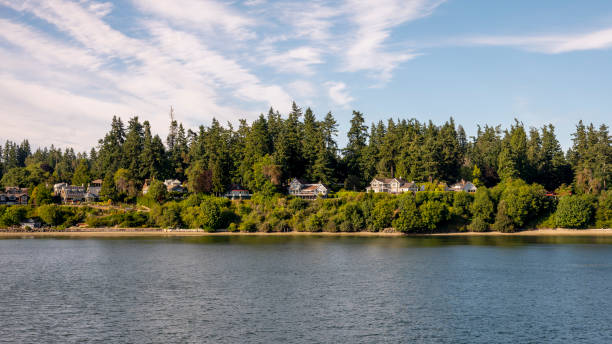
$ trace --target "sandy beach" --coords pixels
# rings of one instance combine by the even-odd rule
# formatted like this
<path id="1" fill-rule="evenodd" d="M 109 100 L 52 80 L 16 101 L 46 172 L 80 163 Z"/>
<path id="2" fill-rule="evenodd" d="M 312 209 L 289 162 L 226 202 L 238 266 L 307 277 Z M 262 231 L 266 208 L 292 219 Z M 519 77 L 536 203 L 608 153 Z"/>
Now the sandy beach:
<path id="1" fill-rule="evenodd" d="M 419 234 L 407 234 L 395 232 L 352 232 L 348 233 L 310 232 L 274 232 L 270 233 L 256 232 L 252 233 L 234 232 L 220 232 L 210 233 L 202 231 L 183 230 L 140 229 L 136 230 L 132 229 L 101 228 L 99 229 L 73 230 L 45 232 L 0 232 L 0 238 L 9 238 L 13 237 L 20 238 L 45 237 L 139 237 L 166 236 L 170 237 L 193 236 L 328 236 L 390 237 L 413 236 L 612 236 L 612 229 L 583 229 L 579 230 L 565 229 L 548 229 L 528 230 L 512 233 L 488 232 L 465 232 L 443 233 Z"/>

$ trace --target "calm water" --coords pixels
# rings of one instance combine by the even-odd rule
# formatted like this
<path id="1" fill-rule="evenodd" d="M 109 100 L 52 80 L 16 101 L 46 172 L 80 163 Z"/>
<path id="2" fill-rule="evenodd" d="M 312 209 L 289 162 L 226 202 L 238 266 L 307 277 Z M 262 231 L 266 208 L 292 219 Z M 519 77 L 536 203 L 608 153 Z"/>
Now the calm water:
<path id="1" fill-rule="evenodd" d="M 588 238 L 478 237 L 472 238 L 240 237 L 170 238 L 124 239 L 0 239 L 0 342 L 15 343 L 89 342 L 114 343 L 399 343 L 612 343 L 612 238 Z"/>

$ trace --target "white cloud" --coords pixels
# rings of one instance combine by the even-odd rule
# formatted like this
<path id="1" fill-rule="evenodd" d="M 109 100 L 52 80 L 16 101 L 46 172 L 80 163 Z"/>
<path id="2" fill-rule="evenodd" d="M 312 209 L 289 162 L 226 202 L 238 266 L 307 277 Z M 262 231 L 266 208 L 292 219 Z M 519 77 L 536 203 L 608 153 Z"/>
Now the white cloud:
<path id="1" fill-rule="evenodd" d="M 315 96 L 317 92 L 315 86 L 311 82 L 304 80 L 298 80 L 291 82 L 288 86 L 295 98 L 311 98 Z"/>
<path id="2" fill-rule="evenodd" d="M 292 73 L 296 73 L 308 75 L 314 73 L 312 67 L 313 65 L 322 64 L 324 61 L 319 50 L 313 47 L 303 46 L 280 53 L 275 53 L 268 51 L 263 62 L 266 65 L 272 66 L 277 70 L 281 72 Z"/>
<path id="3" fill-rule="evenodd" d="M 469 38 L 465 40 L 468 44 L 495 46 L 511 46 L 533 51 L 541 52 L 551 54 L 556 54 L 577 51 L 607 49 L 612 47 L 612 29 L 605 29 L 583 34 L 549 35 L 513 36 L 482 36 Z"/>
<path id="4" fill-rule="evenodd" d="M 235 121 L 238 115 L 253 116 L 263 108 L 273 106 L 284 112 L 290 106 L 291 98 L 280 86 L 267 84 L 237 62 L 207 47 L 194 35 L 173 29 L 163 24 L 150 22 L 144 27 L 152 36 L 140 39 L 129 37 L 106 24 L 99 15 L 76 3 L 57 0 L 33 1 L 18 4 L 0 0 L 0 4 L 31 13 L 53 25 L 73 39 L 64 43 L 24 25 L 4 20 L 0 23 L 4 29 L 0 34 L 0 42 L 5 39 L 11 46 L 0 46 L 0 57 L 7 68 L 0 80 L 4 85 L 13 85 L 18 92 L 6 92 L 1 100 L 3 110 L 14 115 L 13 125 L 27 126 L 29 121 L 55 118 L 66 127 L 83 133 L 83 139 L 75 140 L 77 148 L 88 149 L 106 130 L 89 124 L 101 115 L 108 120 L 113 115 L 127 116 L 138 115 L 151 121 L 154 128 L 165 130 L 167 123 L 167 112 L 170 105 L 174 105 L 179 116 L 187 125 L 200 124 L 214 115 L 221 121 Z M 28 137 L 47 140 L 46 144 L 64 142 L 67 136 L 54 131 L 36 132 L 28 127 Z M 0 136 L 6 137 L 24 130 L 11 130 L 8 124 L 0 129 Z M 120 68 L 110 68 L 120 60 Z M 45 111 L 42 107 L 54 109 Z"/>
<path id="5" fill-rule="evenodd" d="M 256 24 L 254 20 L 240 13 L 223 3 L 209 0 L 182 0 L 162 1 L 140 0 L 132 0 L 141 9 L 147 12 L 152 13 L 160 17 L 169 19 L 174 24 L 187 24 L 192 28 L 201 29 L 205 28 L 212 32 L 216 28 L 221 27 L 226 33 L 231 34 L 234 39 L 238 38 L 243 39 L 251 39 L 256 37 L 256 33 L 249 28 Z"/>
<path id="6" fill-rule="evenodd" d="M 325 83 L 328 88 L 328 95 L 332 101 L 336 104 L 344 107 L 348 106 L 350 102 L 354 100 L 348 93 L 346 84 L 343 82 L 338 82 L 330 81 Z"/>
<path id="7" fill-rule="evenodd" d="M 346 63 L 345 70 L 351 72 L 366 70 L 377 72 L 379 77 L 384 81 L 391 78 L 393 70 L 401 63 L 413 58 L 418 55 L 408 51 L 389 51 L 384 44 L 390 38 L 392 29 L 407 22 L 422 18 L 431 14 L 436 7 L 444 1 L 418 0 L 347 0 L 345 6 L 352 22 L 356 25 L 357 29 L 348 43 L 345 55 Z"/>

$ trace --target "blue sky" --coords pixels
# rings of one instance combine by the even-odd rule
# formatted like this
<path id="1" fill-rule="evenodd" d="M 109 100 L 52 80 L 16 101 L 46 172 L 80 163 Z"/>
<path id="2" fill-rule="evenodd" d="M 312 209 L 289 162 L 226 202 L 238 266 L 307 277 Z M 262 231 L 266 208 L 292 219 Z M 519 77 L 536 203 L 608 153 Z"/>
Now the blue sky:
<path id="1" fill-rule="evenodd" d="M 99 1 L 89 0 L 0 0 L 0 140 L 29 138 L 34 145 L 70 146 L 87 151 L 104 135 L 114 114 L 126 119 L 136 115 L 151 122 L 155 131 L 166 136 L 169 107 L 174 106 L 177 118 L 190 128 L 209 124 L 212 118 L 236 124 L 239 117 L 252 120 L 271 106 L 286 114 L 293 99 L 303 108 L 310 106 L 319 117 L 332 110 L 341 127 L 339 141 L 342 146 L 353 108 L 364 113 L 368 123 L 389 118 L 414 118 L 442 123 L 452 116 L 473 135 L 477 124 L 509 126 L 516 117 L 528 127 L 554 123 L 562 146 L 567 149 L 577 120 L 609 125 L 612 115 L 612 3 L 608 1 L 511 1 L 405 0 L 277 1 L 255 0 L 234 1 L 190 0 L 157 1 L 145 0 Z"/>

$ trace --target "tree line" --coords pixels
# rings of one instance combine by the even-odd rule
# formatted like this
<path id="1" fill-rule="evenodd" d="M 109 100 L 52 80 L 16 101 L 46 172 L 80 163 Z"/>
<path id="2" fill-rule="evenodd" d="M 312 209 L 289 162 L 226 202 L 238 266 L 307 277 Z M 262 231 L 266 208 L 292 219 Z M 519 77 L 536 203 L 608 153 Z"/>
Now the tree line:
<path id="1" fill-rule="evenodd" d="M 191 192 L 221 195 L 233 184 L 241 184 L 253 192 L 272 194 L 280 191 L 292 177 L 322 182 L 337 189 L 362 191 L 373 177 L 399 177 L 420 182 L 451 183 L 461 179 L 470 180 L 479 186 L 492 187 L 505 180 L 521 179 L 529 184 L 536 183 L 551 191 L 561 188 L 579 194 L 600 194 L 611 182 L 612 144 L 607 124 L 596 125 L 579 122 L 572 136 L 572 146 L 567 152 L 563 152 L 552 124 L 537 128 L 527 128 L 517 120 L 506 130 L 499 126 L 478 126 L 475 137 L 467 137 L 463 126 L 456 124 L 453 118 L 440 125 L 413 119 L 393 119 L 366 124 L 363 113 L 353 111 L 345 147 L 340 148 L 337 143 L 338 125 L 331 111 L 318 119 L 310 108 L 303 110 L 293 102 L 291 111 L 285 116 L 271 108 L 252 122 L 240 120 L 236 129 L 230 122 L 224 126 L 214 118 L 209 126 L 200 125 L 196 130 L 187 129 L 172 116 L 168 135 L 165 140 L 153 133 L 149 122 L 132 116 L 125 124 L 120 117 L 113 117 L 109 130 L 89 152 L 75 152 L 73 148 L 41 147 L 33 151 L 27 139 L 20 143 L 8 141 L 0 149 L 0 177 L 3 186 L 35 187 L 40 184 L 67 182 L 77 185 L 86 184 L 95 179 L 102 179 L 105 197 L 115 200 L 134 200 L 146 179 L 178 179 L 186 183 Z"/>

